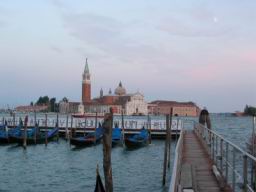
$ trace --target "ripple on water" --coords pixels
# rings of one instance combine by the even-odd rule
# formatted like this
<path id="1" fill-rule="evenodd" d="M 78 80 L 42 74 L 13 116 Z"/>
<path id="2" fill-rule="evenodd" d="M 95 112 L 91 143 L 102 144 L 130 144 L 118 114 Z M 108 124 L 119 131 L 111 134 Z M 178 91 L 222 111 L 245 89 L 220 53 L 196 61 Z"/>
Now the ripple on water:
<path id="1" fill-rule="evenodd" d="M 14 145 L 6 145 L 0 146 L 0 152 L 1 156 L 0 161 L 0 192 L 46 191 L 51 192 L 61 191 L 66 192 L 75 191 L 79 192 L 86 191 L 93 191 L 95 184 L 96 172 L 95 174 L 96 165 L 99 164 L 100 172 L 103 180 L 102 155 L 102 145 L 99 145 L 86 148 L 76 149 L 70 148 L 69 144 L 64 140 L 60 140 L 59 143 L 49 143 L 47 147 L 44 145 L 29 146 L 25 152 L 20 146 Z M 136 150 L 130 151 L 124 150 L 120 147 L 112 149 L 112 159 L 113 181 L 115 191 L 137 192 L 156 191 L 162 191 L 166 192 L 168 187 L 161 187 L 162 179 L 163 160 L 164 148 L 164 141 L 154 140 L 152 144 L 146 147 Z M 230 117 L 226 118 L 220 117 L 212 117 L 212 121 L 213 129 L 225 137 L 243 148 L 251 133 L 252 125 L 250 118 L 238 118 Z M 174 144 L 172 144 L 172 160 L 173 158 Z M 168 177 L 170 177 L 171 172 L 170 170 Z"/>

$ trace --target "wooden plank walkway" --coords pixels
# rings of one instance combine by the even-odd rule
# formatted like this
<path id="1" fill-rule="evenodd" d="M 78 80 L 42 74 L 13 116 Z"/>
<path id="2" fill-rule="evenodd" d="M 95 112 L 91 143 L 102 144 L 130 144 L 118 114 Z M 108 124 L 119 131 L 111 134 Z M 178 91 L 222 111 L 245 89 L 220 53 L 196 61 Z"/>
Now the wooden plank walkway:
<path id="1" fill-rule="evenodd" d="M 226 187 L 223 189 L 220 187 L 214 174 L 213 175 L 212 166 L 213 164 L 209 157 L 207 152 L 200 141 L 197 137 L 195 133 L 192 131 L 186 131 L 184 137 L 183 152 L 183 156 L 181 166 L 181 174 L 187 169 L 185 168 L 187 165 L 191 165 L 193 171 L 192 172 L 194 191 L 204 192 L 213 192 L 226 191 L 230 191 L 230 189 Z"/>

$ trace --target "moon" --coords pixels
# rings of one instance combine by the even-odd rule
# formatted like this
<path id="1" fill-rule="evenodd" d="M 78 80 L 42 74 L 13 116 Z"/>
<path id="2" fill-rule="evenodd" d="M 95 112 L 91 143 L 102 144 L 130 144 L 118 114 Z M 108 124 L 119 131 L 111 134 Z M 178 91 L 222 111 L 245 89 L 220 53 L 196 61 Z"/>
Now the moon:
<path id="1" fill-rule="evenodd" d="M 216 23 L 218 22 L 218 18 L 217 17 L 213 17 L 213 22 Z"/>

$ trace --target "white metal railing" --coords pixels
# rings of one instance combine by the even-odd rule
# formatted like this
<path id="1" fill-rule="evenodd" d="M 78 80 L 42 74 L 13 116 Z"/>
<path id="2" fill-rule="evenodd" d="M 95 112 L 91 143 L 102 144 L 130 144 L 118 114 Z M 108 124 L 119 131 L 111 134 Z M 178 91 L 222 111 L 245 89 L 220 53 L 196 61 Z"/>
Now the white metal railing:
<path id="1" fill-rule="evenodd" d="M 182 129 L 180 133 L 180 136 L 177 143 L 175 150 L 175 155 L 173 167 L 172 173 L 170 186 L 169 188 L 169 192 L 174 192 L 178 190 L 178 187 L 179 183 L 178 183 L 180 179 L 180 173 L 181 165 L 182 155 L 184 134 L 184 130 Z"/>
<path id="2" fill-rule="evenodd" d="M 207 128 L 200 124 L 196 123 L 194 125 L 194 129 L 197 135 L 202 142 L 206 148 L 211 158 L 227 184 L 228 184 L 233 191 L 255 191 L 256 187 L 255 178 L 256 180 L 256 171 L 255 167 L 256 163 L 256 158 L 243 150 L 239 147 L 218 134 L 214 131 Z"/>

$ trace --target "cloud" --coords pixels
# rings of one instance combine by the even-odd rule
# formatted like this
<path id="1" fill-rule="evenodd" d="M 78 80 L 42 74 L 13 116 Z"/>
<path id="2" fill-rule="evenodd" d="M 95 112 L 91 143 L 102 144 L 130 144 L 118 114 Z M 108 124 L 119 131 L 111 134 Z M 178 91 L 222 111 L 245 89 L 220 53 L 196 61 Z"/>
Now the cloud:
<path id="1" fill-rule="evenodd" d="M 122 34 L 121 31 L 124 26 L 119 22 L 116 20 L 109 17 L 86 13 L 80 14 L 75 14 L 67 13 L 63 15 L 64 25 L 71 35 L 87 43 L 93 44 L 97 44 L 97 46 L 102 46 L 103 48 L 106 43 L 113 43 L 117 41 L 121 38 Z"/>
<path id="2" fill-rule="evenodd" d="M 60 47 L 54 46 L 50 46 L 50 47 L 54 52 L 59 53 L 63 53 L 63 51 Z"/>
<path id="3" fill-rule="evenodd" d="M 217 18 L 215 17 L 211 17 L 211 19 L 206 21 L 191 21 L 191 18 L 187 18 L 186 21 L 172 17 L 170 17 L 163 20 L 162 21 L 157 27 L 157 29 L 164 31 L 170 35 L 188 37 L 215 37 L 225 35 L 229 33 L 232 29 L 233 28 L 229 27 L 218 25 L 218 22 L 214 22 L 214 18 Z"/>

